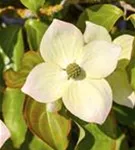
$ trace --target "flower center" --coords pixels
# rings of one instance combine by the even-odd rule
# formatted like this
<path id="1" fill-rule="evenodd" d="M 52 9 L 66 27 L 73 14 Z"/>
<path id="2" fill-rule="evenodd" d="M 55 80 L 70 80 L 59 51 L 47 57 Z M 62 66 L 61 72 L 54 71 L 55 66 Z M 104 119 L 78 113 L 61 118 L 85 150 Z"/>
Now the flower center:
<path id="1" fill-rule="evenodd" d="M 75 79 L 76 79 L 81 75 L 82 71 L 81 67 L 77 64 L 76 63 L 72 63 L 68 65 L 66 69 L 66 71 L 68 75 L 68 79 L 72 78 Z"/>

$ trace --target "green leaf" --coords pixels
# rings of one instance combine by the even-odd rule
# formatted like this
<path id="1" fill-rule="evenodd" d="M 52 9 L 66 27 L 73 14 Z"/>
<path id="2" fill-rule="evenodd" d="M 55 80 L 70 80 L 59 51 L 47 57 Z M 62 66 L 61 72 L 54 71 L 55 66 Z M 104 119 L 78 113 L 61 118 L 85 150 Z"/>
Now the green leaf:
<path id="1" fill-rule="evenodd" d="M 124 125 L 135 126 L 135 108 L 133 109 L 119 105 L 115 104 L 113 107 L 113 109 L 115 113 L 116 118 L 118 122 Z"/>
<path id="2" fill-rule="evenodd" d="M 11 69 L 5 72 L 4 74 L 4 78 L 7 86 L 13 88 L 21 88 L 24 83 L 26 79 L 26 78 L 31 70 L 38 64 L 42 62 L 43 62 L 43 61 L 40 55 L 39 54 L 39 53 L 32 51 L 28 51 L 28 52 L 24 54 L 24 56 L 22 60 L 21 69 L 17 72 L 16 72 Z"/>
<path id="3" fill-rule="evenodd" d="M 26 21 L 25 26 L 26 31 L 28 40 L 29 46 L 31 50 L 39 50 L 39 46 L 43 35 L 47 28 L 47 25 L 40 21 L 35 19 L 30 19 Z"/>
<path id="4" fill-rule="evenodd" d="M 114 102 L 118 103 L 116 104 L 124 105 L 129 107 L 133 107 L 134 104 L 133 99 L 131 95 L 133 95 L 133 90 L 130 84 L 127 72 L 126 71 L 126 70 L 119 68 L 117 68 L 113 73 L 106 78 L 112 89 L 113 96 Z"/>
<path id="5" fill-rule="evenodd" d="M 135 92 L 135 40 L 134 38 L 133 45 L 133 49 L 130 62 L 128 66 L 127 67 L 127 71 L 130 77 L 130 82 L 133 89 Z"/>
<path id="6" fill-rule="evenodd" d="M 78 146 L 79 144 L 84 138 L 86 136 L 84 128 L 81 128 L 83 127 L 76 122 L 77 125 L 79 129 L 79 136 L 76 146 L 75 150 L 76 149 L 78 149 Z"/>
<path id="7" fill-rule="evenodd" d="M 131 85 L 135 92 L 135 67 L 134 67 L 131 72 Z"/>
<path id="8" fill-rule="evenodd" d="M 15 45 L 12 58 L 13 64 L 13 70 L 18 71 L 19 70 L 21 66 L 21 62 L 24 52 L 24 46 L 22 34 L 22 30 L 20 29 L 18 32 L 16 45 Z"/>
<path id="9" fill-rule="evenodd" d="M 12 142 L 9 138 L 7 142 L 6 140 L 6 144 L 5 142 L 1 149 L 2 150 L 19 150 L 17 149 L 13 146 L 13 143 Z"/>
<path id="10" fill-rule="evenodd" d="M 102 125 L 98 125 L 90 123 L 91 124 L 82 124 L 83 127 L 86 131 L 86 135 L 84 139 L 80 142 L 77 148 L 77 150 L 83 150 L 81 149 L 90 150 L 99 150 L 97 149 L 104 150 L 120 150 L 120 147 L 123 150 L 128 150 L 127 144 L 128 143 L 124 142 L 125 138 L 125 135 L 120 132 L 118 128 L 117 124 L 112 113 L 111 113 L 109 117 L 107 118 L 106 122 Z"/>
<path id="11" fill-rule="evenodd" d="M 3 59 L 1 55 L 1 52 L 0 55 L 0 111 L 1 113 L 2 105 L 2 101 L 3 91 L 4 83 L 3 78 L 3 74 L 4 64 Z"/>
<path id="12" fill-rule="evenodd" d="M 129 16 L 127 20 L 130 20 L 132 23 L 135 29 L 135 14 L 133 14 Z"/>
<path id="13" fill-rule="evenodd" d="M 17 34 L 19 31 L 20 27 L 18 26 L 10 26 L 6 28 L 4 28 L 1 30 L 0 31 L 0 36 L 1 34 L 0 39 L 0 46 L 7 56 L 10 58 L 12 57 L 12 55 L 14 48 L 15 45 L 17 40 Z"/>
<path id="14" fill-rule="evenodd" d="M 129 69 L 131 72 L 130 71 L 131 77 L 131 85 L 135 92 L 135 59 L 134 57 L 131 61 L 130 66 L 129 64 Z"/>
<path id="15" fill-rule="evenodd" d="M 26 120 L 27 123 L 31 131 L 34 133 L 41 139 L 45 142 L 52 148 L 55 150 L 65 150 L 67 147 L 69 142 L 68 139 L 68 135 L 70 130 L 71 124 L 70 120 L 67 119 L 61 115 L 57 112 L 48 112 L 46 108 L 46 105 L 42 103 L 39 103 L 35 101 L 28 97 L 26 100 L 26 103 L 24 109 L 24 113 Z"/>
<path id="16" fill-rule="evenodd" d="M 19 70 L 20 68 L 20 61 L 21 61 L 24 50 L 24 47 L 22 35 L 22 31 L 20 27 L 20 26 L 15 25 L 13 26 L 8 26 L 8 27 L 1 30 L 0 31 L 0 46 L 3 51 L 9 58 L 13 64 L 12 66 L 15 71 Z"/>
<path id="17" fill-rule="evenodd" d="M 3 75 L 4 63 L 3 59 L 0 52 L 0 87 L 3 83 L 3 78 L 2 77 Z"/>
<path id="18" fill-rule="evenodd" d="M 38 137 L 34 136 L 30 144 L 29 145 L 30 150 L 35 150 L 33 149 L 38 150 L 54 150 L 50 147 L 44 142 L 40 139 Z"/>
<path id="19" fill-rule="evenodd" d="M 29 9 L 35 12 L 36 12 L 44 5 L 45 1 L 46 0 L 21 0 L 22 4 L 28 8 Z"/>
<path id="20" fill-rule="evenodd" d="M 133 36 L 129 34 L 124 34 L 120 36 L 119 36 L 113 40 L 113 43 L 120 46 L 122 48 L 121 51 L 121 52 L 118 63 L 117 68 L 125 70 L 125 68 L 129 65 L 133 51 L 134 47 L 134 40 L 135 40 L 134 36 Z"/>
<path id="21" fill-rule="evenodd" d="M 127 69 L 127 72 L 130 78 L 130 83 L 134 91 L 135 91 L 135 40 L 134 38 L 133 44 L 133 48 L 130 62 L 126 69 Z"/>
<path id="22" fill-rule="evenodd" d="M 83 31 L 85 28 L 85 21 L 90 21 L 99 25 L 103 26 L 109 31 L 111 30 L 118 19 L 123 15 L 123 11 L 117 7 L 113 5 L 107 4 L 103 4 L 105 5 L 95 5 L 88 8 L 80 15 L 79 19 L 77 24 L 79 28 L 81 28 Z"/>
<path id="23" fill-rule="evenodd" d="M 23 109 L 24 100 L 25 96 L 24 95 L 20 90 L 21 89 L 15 89 L 7 88 L 4 94 L 3 99 L 3 104 L 2 108 L 4 120 L 11 133 L 11 138 L 13 142 L 15 148 L 19 148 L 22 143 L 24 142 L 25 138 L 25 136 L 27 129 L 22 113 Z"/>

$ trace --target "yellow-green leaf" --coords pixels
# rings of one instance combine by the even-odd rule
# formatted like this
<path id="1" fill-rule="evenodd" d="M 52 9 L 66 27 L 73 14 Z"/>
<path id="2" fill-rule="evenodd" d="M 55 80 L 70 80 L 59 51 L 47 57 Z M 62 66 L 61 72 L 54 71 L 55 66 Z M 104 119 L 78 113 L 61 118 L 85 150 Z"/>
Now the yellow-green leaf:
<path id="1" fill-rule="evenodd" d="M 22 4 L 25 6 L 29 9 L 33 11 L 33 12 L 37 12 L 40 8 L 41 7 L 42 7 L 45 2 L 45 0 L 21 0 Z"/>
<path id="2" fill-rule="evenodd" d="M 81 28 L 83 31 L 85 28 L 85 21 L 90 21 L 99 25 L 103 26 L 109 31 L 110 31 L 118 19 L 123 15 L 123 11 L 119 8 L 113 5 L 109 4 L 106 4 L 102 5 L 95 5 L 88 8 L 80 15 L 79 19 L 77 24 L 79 28 Z"/>
<path id="3" fill-rule="evenodd" d="M 68 137 L 71 126 L 71 124 L 70 120 L 59 114 L 59 112 L 48 112 L 45 104 L 37 102 L 28 97 L 26 100 L 26 101 L 24 109 L 24 113 L 27 124 L 32 132 L 45 142 L 52 148 L 55 150 L 65 150 L 67 147 L 69 142 Z"/>
<path id="4" fill-rule="evenodd" d="M 32 69 L 38 64 L 42 62 L 43 62 L 43 61 L 40 55 L 39 54 L 39 53 L 32 51 L 30 51 L 26 53 L 25 54 L 22 60 L 22 61 L 21 65 L 22 63 L 21 69 L 17 72 L 16 72 L 11 69 L 6 71 L 4 74 L 5 81 L 7 86 L 13 88 L 21 88 L 25 81 L 27 76 Z"/>
<path id="5" fill-rule="evenodd" d="M 25 95 L 19 90 L 21 89 L 15 89 L 7 88 L 4 94 L 3 98 L 3 102 L 2 109 L 4 120 L 7 126 L 11 133 L 11 138 L 13 142 L 14 146 L 14 147 L 19 148 L 22 143 L 23 143 L 25 139 L 25 135 L 27 130 L 27 127 L 24 120 L 22 110 L 23 112 L 23 107 Z"/>
<path id="6" fill-rule="evenodd" d="M 25 23 L 25 28 L 26 30 L 28 43 L 31 50 L 39 50 L 39 47 L 42 37 L 48 26 L 44 23 L 38 20 L 34 19 L 28 19 Z"/>

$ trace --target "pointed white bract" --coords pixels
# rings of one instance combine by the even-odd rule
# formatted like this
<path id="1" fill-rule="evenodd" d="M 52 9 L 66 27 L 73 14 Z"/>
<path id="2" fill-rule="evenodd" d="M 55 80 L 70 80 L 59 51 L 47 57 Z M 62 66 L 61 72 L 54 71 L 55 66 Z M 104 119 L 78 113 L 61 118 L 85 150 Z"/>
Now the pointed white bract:
<path id="1" fill-rule="evenodd" d="M 10 139 L 10 135 L 11 136 L 9 131 L 5 124 L 1 121 L 3 120 L 0 120 L 0 149 L 2 147 L 5 142 L 6 142 L 9 137 Z"/>
<path id="2" fill-rule="evenodd" d="M 94 23 L 87 21 L 86 22 L 86 28 L 84 34 L 84 42 L 87 43 L 91 42 L 92 41 L 98 40 L 102 40 L 106 41 L 111 42 L 111 37 L 108 32 L 107 29 L 102 26 L 94 24 Z"/>
<path id="3" fill-rule="evenodd" d="M 95 122 L 101 124 L 105 121 L 107 115 L 111 108 L 112 104 L 112 92 L 110 87 L 106 80 L 103 79 L 99 80 L 93 80 L 89 78 L 87 78 L 82 81 L 73 81 L 69 87 L 67 89 L 63 97 L 63 101 L 68 110 L 75 115 L 79 117 L 79 118 L 88 122 Z"/>
<path id="4" fill-rule="evenodd" d="M 135 106 L 135 93 L 132 88 L 130 84 L 126 70 L 127 65 L 128 65 L 131 58 L 133 46 L 134 37 L 130 35 L 126 34 L 124 35 L 122 35 L 116 38 L 113 42 L 114 43 L 121 46 L 122 48 L 117 68 L 113 74 L 107 78 L 107 79 L 110 84 L 112 88 L 113 94 L 113 98 L 115 102 L 121 105 L 123 105 L 132 108 Z"/>
<path id="5" fill-rule="evenodd" d="M 47 63 L 42 63 L 36 66 L 30 73 L 25 84 L 22 88 L 22 92 L 23 91 L 27 93 L 33 98 L 39 101 L 39 102 L 43 102 L 47 103 L 48 102 L 52 102 L 58 99 L 63 95 L 63 91 L 65 88 L 66 84 L 68 84 L 66 72 L 62 70 L 59 66 L 51 63 L 49 63 L 45 62 Z"/>
<path id="6" fill-rule="evenodd" d="M 78 54 L 79 56 L 83 49 L 83 37 L 81 31 L 78 29 L 73 25 L 72 24 L 61 21 L 54 19 L 53 23 L 50 26 L 44 35 L 41 42 L 40 47 L 40 51 L 42 56 L 46 62 L 51 62 L 57 64 L 63 68 L 64 67 L 73 62 L 77 58 Z"/>
<path id="7" fill-rule="evenodd" d="M 88 44 L 84 47 L 84 50 L 82 54 L 82 60 L 81 65 L 84 70 L 86 70 L 89 75 L 89 77 L 93 78 L 98 79 L 106 77 L 112 73 L 116 67 L 117 65 L 118 59 L 120 52 L 120 47 L 116 45 L 106 41 L 101 41 L 102 40 L 98 41 L 93 41 Z"/>
<path id="8" fill-rule="evenodd" d="M 108 82 L 109 82 L 113 92 L 113 98 L 115 102 L 121 105 L 127 106 L 128 107 L 133 108 L 135 104 L 135 94 L 131 87 L 131 85 L 130 85 L 126 71 L 121 69 L 116 69 L 116 71 L 107 78 Z"/>
<path id="9" fill-rule="evenodd" d="M 116 67 L 120 53 L 121 47 L 111 42 L 110 36 L 106 29 L 100 26 L 94 24 L 90 22 L 87 22 L 87 27 L 84 36 L 82 35 L 81 31 L 72 24 L 61 21 L 55 19 L 50 26 L 44 35 L 40 47 L 40 51 L 43 58 L 46 62 L 38 65 L 31 71 L 22 89 L 23 92 L 29 95 L 39 102 L 47 103 L 52 102 L 58 99 L 58 98 L 62 98 L 64 104 L 67 109 L 73 114 L 84 121 L 97 123 L 102 124 L 105 120 L 109 113 L 111 109 L 112 103 L 112 92 L 110 87 L 108 83 L 104 78 L 112 73 Z M 100 39 L 97 35 L 100 29 Z"/>

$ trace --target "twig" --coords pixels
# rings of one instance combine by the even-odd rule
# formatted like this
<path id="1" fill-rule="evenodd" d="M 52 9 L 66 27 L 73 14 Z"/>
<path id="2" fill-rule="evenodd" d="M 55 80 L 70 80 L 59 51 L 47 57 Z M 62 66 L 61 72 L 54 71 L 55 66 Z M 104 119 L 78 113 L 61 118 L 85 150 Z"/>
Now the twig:
<path id="1" fill-rule="evenodd" d="M 60 5 L 64 6 L 65 4 L 68 0 L 62 0 L 60 4 Z"/>
<path id="2" fill-rule="evenodd" d="M 123 1 L 121 1 L 119 2 L 120 6 L 124 9 L 124 19 L 126 19 L 127 11 L 130 11 L 135 12 L 135 8 L 131 5 Z"/>
<path id="3" fill-rule="evenodd" d="M 119 2 L 121 7 L 124 7 L 122 8 L 126 11 L 130 11 L 135 12 L 135 8 L 131 5 L 123 1 L 121 1 Z"/>

